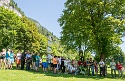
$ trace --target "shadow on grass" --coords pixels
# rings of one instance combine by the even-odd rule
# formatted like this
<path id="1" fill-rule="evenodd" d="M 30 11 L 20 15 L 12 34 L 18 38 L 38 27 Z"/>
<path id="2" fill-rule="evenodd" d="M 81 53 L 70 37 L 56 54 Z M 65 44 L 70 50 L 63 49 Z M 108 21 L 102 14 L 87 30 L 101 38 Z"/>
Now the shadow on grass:
<path id="1" fill-rule="evenodd" d="M 63 74 L 65 73 L 59 74 L 55 74 L 52 72 L 46 72 L 44 73 L 40 68 L 40 72 L 36 72 L 32 70 L 26 72 L 29 72 L 35 74 L 41 74 L 45 76 L 57 77 L 70 78 L 74 77 L 77 78 L 82 78 L 91 79 L 89 78 L 97 80 L 102 79 L 108 78 L 109 79 L 120 79 L 122 78 L 118 78 L 118 74 L 116 75 L 117 77 L 116 78 L 112 78 L 111 74 L 107 74 L 104 78 L 104 76 L 100 77 L 99 73 L 97 76 L 91 76 L 78 74 L 77 75 L 71 74 Z M 122 80 L 125 78 L 125 75 L 124 78 Z"/>
<path id="2" fill-rule="evenodd" d="M 75 75 L 73 74 L 63 74 L 65 73 L 59 74 L 53 74 L 53 72 L 48 71 L 50 72 L 46 72 L 44 73 L 40 67 L 40 71 L 38 72 L 36 72 L 33 70 L 28 71 L 27 72 L 35 74 L 40 74 L 46 76 L 57 77 L 70 78 L 75 77 L 76 78 L 80 78 L 91 79 L 95 79 L 96 80 L 108 78 L 109 79 L 120 79 L 122 78 L 118 78 L 118 74 L 116 75 L 117 77 L 116 78 L 112 78 L 111 74 L 107 74 L 104 78 L 104 76 L 100 77 L 99 74 L 96 76 L 80 75 L 80 74 Z M 16 70 L 16 66 L 13 66 L 13 70 Z M 25 69 L 22 71 L 26 71 Z M 125 75 L 124 78 L 122 80 L 125 78 Z M 17 68 L 17 70 L 18 70 L 18 69 Z"/>

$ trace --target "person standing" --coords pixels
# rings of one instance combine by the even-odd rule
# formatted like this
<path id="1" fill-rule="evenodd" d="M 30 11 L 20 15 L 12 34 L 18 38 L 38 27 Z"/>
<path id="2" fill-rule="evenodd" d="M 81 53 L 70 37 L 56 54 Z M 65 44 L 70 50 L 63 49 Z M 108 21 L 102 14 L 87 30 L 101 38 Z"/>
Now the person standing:
<path id="1" fill-rule="evenodd" d="M 90 58 L 89 65 L 90 63 L 89 73 L 90 75 L 90 67 L 91 69 L 93 77 L 94 75 L 94 61 L 93 63 L 92 58 Z"/>
<path id="2" fill-rule="evenodd" d="M 94 66 L 96 74 L 97 77 L 98 71 L 98 64 L 95 60 L 94 62 Z"/>
<path id="3" fill-rule="evenodd" d="M 7 52 L 6 51 L 5 59 L 6 65 L 6 69 L 9 69 L 9 65 L 10 61 L 9 63 L 10 59 L 10 55 L 11 51 L 9 48 Z"/>
<path id="4" fill-rule="evenodd" d="M 50 70 L 52 70 L 51 64 L 52 62 L 52 58 L 53 58 L 51 54 L 48 54 L 47 56 L 48 68 Z"/>
<path id="5" fill-rule="evenodd" d="M 65 74 L 68 74 L 68 59 L 65 59 L 64 62 L 65 70 Z"/>
<path id="6" fill-rule="evenodd" d="M 65 69 L 64 62 L 65 58 L 63 56 L 61 59 L 61 69 L 62 73 L 65 73 Z"/>
<path id="7" fill-rule="evenodd" d="M 101 61 L 99 62 L 100 68 L 100 76 L 102 76 L 102 74 L 105 78 L 105 64 L 101 58 Z"/>
<path id="8" fill-rule="evenodd" d="M 36 72 L 39 72 L 39 68 L 40 58 L 40 54 L 38 53 L 35 58 L 36 58 L 36 63 L 35 61 L 36 70 L 35 68 Z"/>
<path id="9" fill-rule="evenodd" d="M 21 56 L 21 70 L 24 70 L 25 60 L 26 56 L 26 52 L 24 51 Z"/>
<path id="10" fill-rule="evenodd" d="M 87 58 L 86 65 L 87 70 L 86 68 L 86 73 L 89 77 L 90 75 L 90 67 L 89 58 Z"/>
<path id="11" fill-rule="evenodd" d="M 10 59 L 9 68 L 12 69 L 13 69 L 14 57 L 14 51 L 12 50 L 10 54 Z"/>
<path id="12" fill-rule="evenodd" d="M 6 49 L 2 49 L 1 56 L 1 69 L 2 67 L 2 62 L 3 64 L 4 69 L 6 69 L 6 63 L 5 59 L 6 53 Z"/>
<path id="13" fill-rule="evenodd" d="M 34 52 L 32 55 L 32 68 L 35 72 L 36 68 L 36 54 Z"/>
<path id="14" fill-rule="evenodd" d="M 30 66 L 32 58 L 31 57 L 30 51 L 28 51 L 26 55 L 26 70 L 30 70 Z"/>
<path id="15" fill-rule="evenodd" d="M 57 68 L 56 70 L 58 61 L 57 56 L 54 56 L 53 61 L 52 59 L 53 65 L 53 72 L 54 74 L 57 73 Z"/>
<path id="16" fill-rule="evenodd" d="M 16 68 L 19 69 L 21 61 L 21 53 L 19 49 L 18 52 L 16 56 Z"/>
<path id="17" fill-rule="evenodd" d="M 116 65 L 118 71 L 119 77 L 122 77 L 123 79 L 123 68 L 122 64 L 118 61 Z"/>
<path id="18" fill-rule="evenodd" d="M 116 63 L 115 63 L 113 58 L 111 63 L 110 61 L 111 72 L 112 78 L 115 77 L 116 77 Z M 113 73 L 114 70 L 114 75 Z"/>
<path id="19" fill-rule="evenodd" d="M 42 57 L 42 63 L 43 71 L 46 72 L 47 70 L 47 54 L 45 53 Z"/>

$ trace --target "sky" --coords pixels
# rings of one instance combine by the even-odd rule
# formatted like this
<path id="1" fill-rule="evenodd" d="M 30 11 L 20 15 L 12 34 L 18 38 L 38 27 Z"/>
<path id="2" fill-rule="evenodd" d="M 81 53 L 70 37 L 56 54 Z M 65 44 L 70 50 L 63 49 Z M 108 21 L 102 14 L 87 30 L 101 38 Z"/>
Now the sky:
<path id="1" fill-rule="evenodd" d="M 61 26 L 60 28 L 58 21 L 57 23 L 58 17 L 59 19 L 61 15 L 64 8 L 64 2 L 65 4 L 66 0 L 14 0 L 17 4 L 20 9 L 21 7 L 21 9 L 25 14 L 26 16 L 36 20 L 44 27 L 46 28 L 56 36 L 58 37 L 62 36 L 60 34 L 61 30 Z M 125 52 L 125 47 L 124 49 L 125 45 L 125 42 L 124 43 L 121 45 L 120 45 L 123 51 Z M 125 41 L 125 36 L 123 39 L 122 37 L 123 41 Z"/>

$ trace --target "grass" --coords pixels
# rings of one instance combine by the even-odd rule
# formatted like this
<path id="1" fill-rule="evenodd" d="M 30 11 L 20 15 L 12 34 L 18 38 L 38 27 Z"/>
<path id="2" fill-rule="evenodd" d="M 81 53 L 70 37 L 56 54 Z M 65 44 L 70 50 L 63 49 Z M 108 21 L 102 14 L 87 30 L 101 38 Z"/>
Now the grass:
<path id="1" fill-rule="evenodd" d="M 43 73 L 42 71 L 38 72 L 31 71 L 19 70 L 13 69 L 15 70 L 5 70 L 1 69 L 0 72 L 0 81 L 97 81 L 95 80 L 102 81 L 125 81 L 124 79 L 118 78 L 111 78 L 111 75 L 109 74 L 104 78 L 105 77 L 93 76 L 89 76 L 79 75 L 65 74 L 54 74 L 50 72 L 48 73 Z M 108 72 L 110 72 L 109 70 Z"/>

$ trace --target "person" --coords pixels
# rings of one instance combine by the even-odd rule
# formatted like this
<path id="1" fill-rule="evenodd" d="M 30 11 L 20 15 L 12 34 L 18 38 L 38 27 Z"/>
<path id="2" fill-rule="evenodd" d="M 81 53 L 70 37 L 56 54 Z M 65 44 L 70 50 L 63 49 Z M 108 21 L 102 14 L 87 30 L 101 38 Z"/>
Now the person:
<path id="1" fill-rule="evenodd" d="M 10 55 L 11 51 L 9 48 L 8 51 L 6 53 L 5 57 L 6 69 L 9 69 L 9 65 L 10 61 L 9 63 L 10 59 Z"/>
<path id="2" fill-rule="evenodd" d="M 104 64 L 103 59 L 101 59 L 100 63 L 99 61 L 100 71 L 100 76 L 104 75 L 103 76 L 105 77 L 105 69 L 104 71 L 105 67 L 105 62 Z"/>
<path id="3" fill-rule="evenodd" d="M 98 64 L 95 60 L 94 63 L 94 64 L 96 75 L 97 77 L 98 71 Z"/>
<path id="4" fill-rule="evenodd" d="M 47 54 L 45 53 L 42 57 L 42 63 L 43 71 L 46 72 L 47 72 Z"/>
<path id="5" fill-rule="evenodd" d="M 78 62 L 78 66 L 79 66 L 83 65 L 81 58 Z"/>
<path id="6" fill-rule="evenodd" d="M 4 69 L 6 69 L 6 63 L 5 59 L 6 53 L 6 49 L 2 49 L 1 56 L 1 69 L 2 67 L 2 62 L 3 64 Z"/>
<path id="7" fill-rule="evenodd" d="M 58 61 L 57 56 L 54 56 L 53 60 L 52 58 L 53 66 L 53 73 L 56 74 L 57 72 L 57 68 L 56 70 Z"/>
<path id="8" fill-rule="evenodd" d="M 58 65 L 57 63 L 58 68 L 58 72 L 61 73 L 61 56 L 58 56 L 57 60 L 58 58 Z"/>
<path id="9" fill-rule="evenodd" d="M 21 56 L 21 70 L 24 70 L 25 60 L 26 56 L 26 52 L 24 51 Z"/>
<path id="10" fill-rule="evenodd" d="M 87 58 L 86 63 L 86 73 L 89 77 L 90 76 L 90 72 L 89 68 L 90 68 L 89 58 Z"/>
<path id="11" fill-rule="evenodd" d="M 71 68 L 71 74 L 75 74 L 76 76 L 77 67 L 76 69 L 73 65 Z"/>
<path id="12" fill-rule="evenodd" d="M 122 64 L 118 61 L 116 65 L 118 71 L 119 77 L 122 77 L 123 79 L 123 68 Z"/>
<path id="13" fill-rule="evenodd" d="M 65 70 L 64 61 L 65 60 L 64 57 L 61 57 L 61 68 L 60 68 L 63 74 L 64 72 L 65 74 Z"/>
<path id="14" fill-rule="evenodd" d="M 35 58 L 36 58 L 35 62 L 36 60 L 35 64 L 36 70 L 35 68 L 36 72 L 39 72 L 39 66 L 40 58 L 40 54 L 38 52 Z"/>
<path id="15" fill-rule="evenodd" d="M 73 61 L 74 68 L 78 68 L 78 61 L 76 60 Z"/>
<path id="16" fill-rule="evenodd" d="M 48 54 L 47 57 L 48 68 L 51 70 L 52 70 L 51 64 L 52 62 L 52 58 L 53 58 L 51 54 Z"/>
<path id="17" fill-rule="evenodd" d="M 115 63 L 113 58 L 111 63 L 110 61 L 111 72 L 112 78 L 115 77 L 116 77 L 116 63 Z M 113 73 L 114 70 L 114 75 Z"/>
<path id="18" fill-rule="evenodd" d="M 65 74 L 68 74 L 68 59 L 65 59 L 64 62 L 65 70 Z"/>
<path id="19" fill-rule="evenodd" d="M 32 68 L 33 70 L 36 71 L 36 57 L 37 55 L 35 53 L 32 53 Z M 38 55 L 39 56 L 39 55 Z"/>
<path id="20" fill-rule="evenodd" d="M 21 61 L 21 53 L 19 49 L 18 52 L 16 56 L 16 68 L 19 69 Z"/>
<path id="21" fill-rule="evenodd" d="M 91 69 L 93 77 L 94 75 L 94 61 L 93 63 L 92 58 L 90 58 L 89 65 L 90 63 L 89 72 L 89 76 L 90 74 L 90 67 Z"/>
<path id="22" fill-rule="evenodd" d="M 68 71 L 67 72 L 71 74 L 72 72 L 72 66 L 71 62 L 69 62 L 67 68 Z"/>
<path id="23" fill-rule="evenodd" d="M 84 59 L 83 64 L 84 68 L 87 68 L 87 63 Z"/>
<path id="24" fill-rule="evenodd" d="M 26 56 L 26 70 L 30 70 L 30 66 L 32 58 L 31 57 L 30 51 L 28 49 Z"/>
<path id="25" fill-rule="evenodd" d="M 12 50 L 10 54 L 10 59 L 9 68 L 12 69 L 13 69 L 14 57 L 14 51 Z"/>

